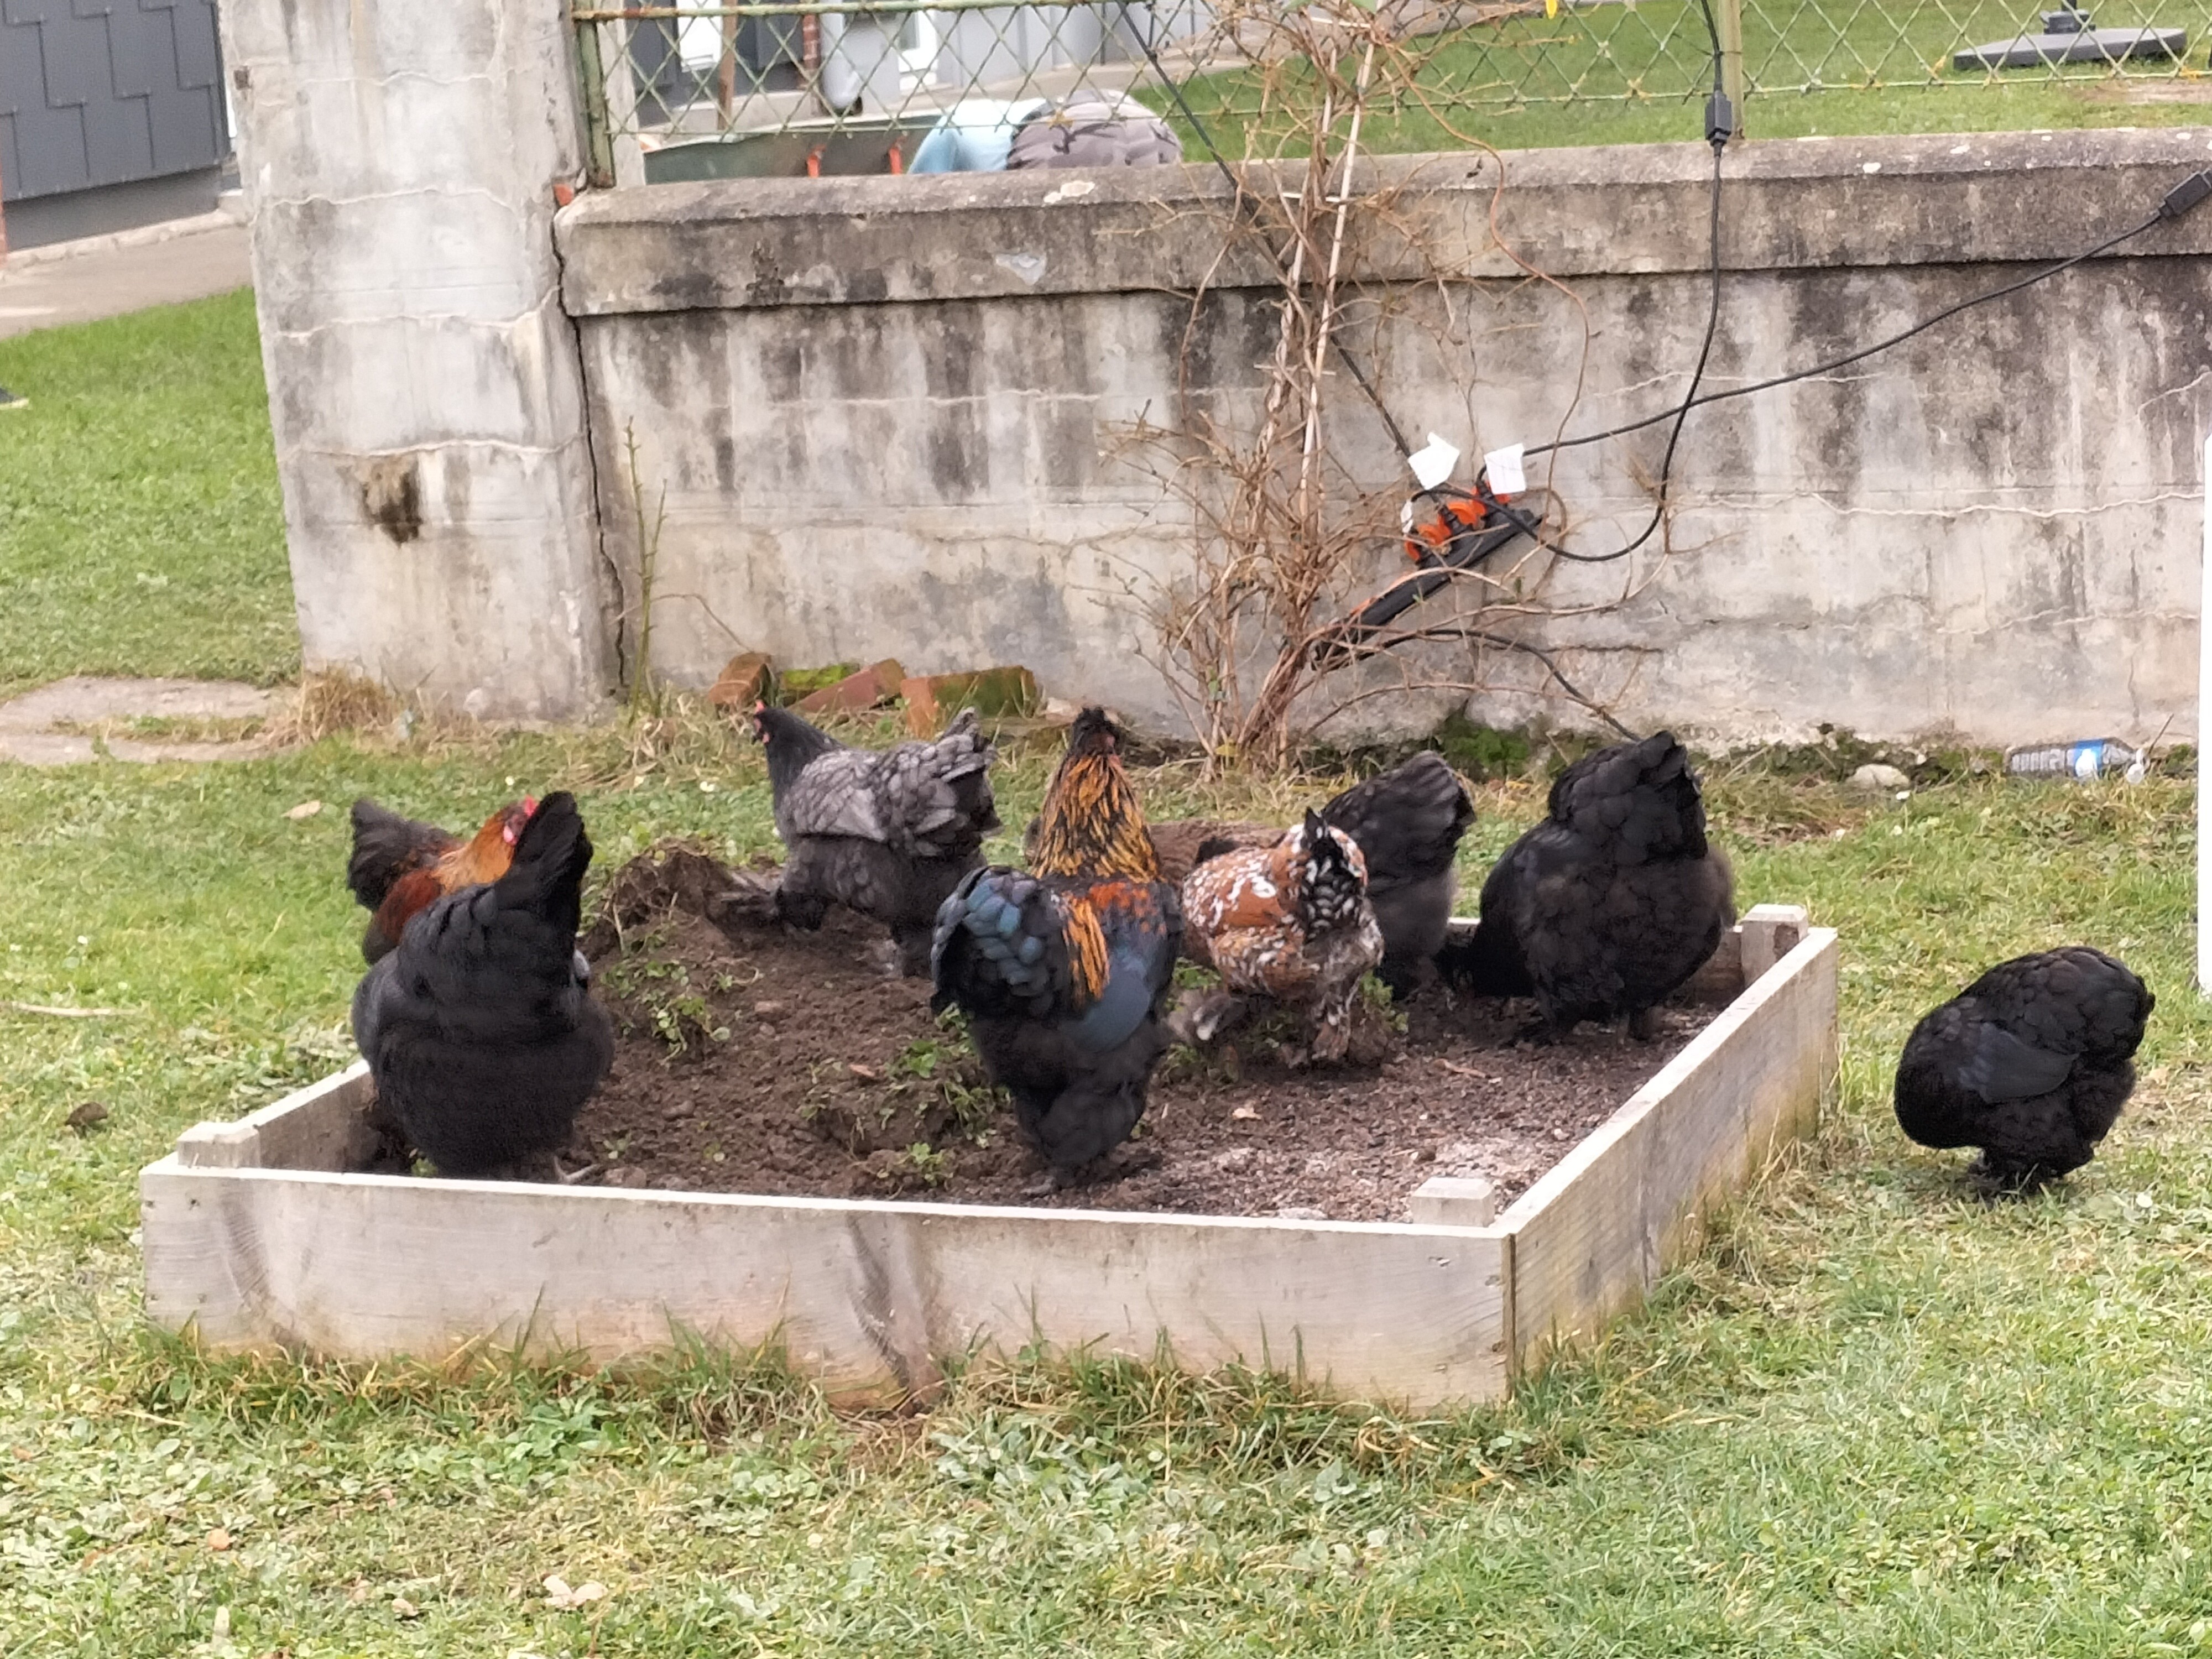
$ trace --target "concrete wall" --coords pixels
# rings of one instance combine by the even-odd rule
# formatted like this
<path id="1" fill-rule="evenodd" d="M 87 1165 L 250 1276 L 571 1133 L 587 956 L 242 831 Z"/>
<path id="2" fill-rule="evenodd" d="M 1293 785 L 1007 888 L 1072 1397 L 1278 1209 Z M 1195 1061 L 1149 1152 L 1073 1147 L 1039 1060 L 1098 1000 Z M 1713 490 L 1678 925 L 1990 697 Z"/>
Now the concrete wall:
<path id="1" fill-rule="evenodd" d="M 551 229 L 555 187 L 580 171 L 574 76 L 562 7 L 514 0 L 224 0 L 224 44 L 239 125 L 242 182 L 252 210 L 254 276 L 306 663 L 368 673 L 416 697 L 500 717 L 574 717 L 597 708 L 611 682 L 609 590 L 601 581 L 593 489 L 574 337 L 560 306 Z"/>
<path id="2" fill-rule="evenodd" d="M 636 431 L 647 494 L 667 489 L 654 653 L 664 672 L 698 684 L 740 644 L 799 662 L 896 655 L 915 672 L 1018 658 L 1059 692 L 1171 720 L 1136 596 L 1188 566 L 1188 525 L 1115 436 L 1135 416 L 1175 422 L 1190 288 L 1216 263 L 1225 203 L 1218 177 L 1191 168 L 1103 176 L 1078 200 L 1051 174 L 664 185 L 586 197 L 559 216 L 565 305 L 578 320 L 610 555 L 636 563 L 621 436 Z M 2100 260 L 1835 375 L 1692 414 L 1675 467 L 1672 554 L 1558 571 L 1552 602 L 1595 608 L 1534 632 L 1627 720 L 1737 740 L 1803 734 L 1823 720 L 1893 738 L 1948 728 L 1990 743 L 2107 732 L 2193 733 L 2201 441 L 2212 353 L 2212 208 Z M 1690 146 L 1511 154 L 1498 222 L 1521 257 L 1572 285 L 1594 329 L 1581 402 L 1572 403 L 1583 314 L 1556 289 L 1527 281 L 1488 234 L 1496 173 L 1480 156 L 1398 161 L 1374 177 L 1423 184 L 1422 240 L 1456 280 L 1425 287 L 1406 250 L 1370 252 L 1363 276 L 1391 283 L 1391 320 L 1359 343 L 1407 431 L 1436 430 L 1471 453 L 1644 415 L 1680 392 L 1705 319 L 1707 151 Z M 2144 218 L 2172 183 L 2212 158 L 2212 133 L 2179 131 L 1751 143 L 1727 159 L 1721 328 L 1708 385 L 1742 384 L 1834 355 Z M 1221 410 L 1248 406 L 1273 335 L 1261 267 L 1231 258 L 1192 337 L 1191 387 Z M 1557 477 L 1579 546 L 1613 548 L 1646 516 L 1664 429 L 1562 454 Z M 1376 420 L 1345 386 L 1332 413 L 1339 448 L 1384 489 L 1406 477 Z M 1501 694 L 1482 704 L 1492 719 L 1525 719 L 1537 702 Z M 1525 661 L 1484 673 L 1528 684 Z M 1449 343 L 1447 306 L 1474 337 Z"/>

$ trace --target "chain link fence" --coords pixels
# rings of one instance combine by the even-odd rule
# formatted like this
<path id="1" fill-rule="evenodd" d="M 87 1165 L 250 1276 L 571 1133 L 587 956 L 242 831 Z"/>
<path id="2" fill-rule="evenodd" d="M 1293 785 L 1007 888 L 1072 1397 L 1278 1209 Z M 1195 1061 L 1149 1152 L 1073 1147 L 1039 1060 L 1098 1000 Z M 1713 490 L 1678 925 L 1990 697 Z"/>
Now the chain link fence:
<path id="1" fill-rule="evenodd" d="M 1040 113 L 1154 111 L 1178 131 L 1187 154 L 1203 155 L 1190 115 L 1229 156 L 1275 153 L 1306 129 L 1269 130 L 1270 99 L 1265 7 L 1284 0 L 1117 0 L 1081 5 L 997 0 L 782 0 L 772 4 L 574 5 L 594 183 L 1004 167 L 1012 137 Z M 1907 100 L 1937 92 L 1968 100 L 1994 91 L 2018 118 L 1943 120 L 1935 125 L 2071 125 L 2035 98 L 2039 89 L 2149 104 L 2192 101 L 2206 75 L 2212 0 L 2126 0 L 2084 11 L 2032 9 L 2032 0 L 1711 0 L 1711 24 L 1702 0 L 1380 0 L 1402 46 L 1395 79 L 1380 96 L 1369 148 L 1415 151 L 1494 143 L 1700 136 L 1693 112 L 1712 80 L 1717 35 L 1725 81 L 1754 135 L 1790 110 L 1855 111 L 1826 131 L 1911 130 L 1926 118 Z M 1808 118 L 1791 111 L 1784 125 L 1809 131 Z"/>
<path id="2" fill-rule="evenodd" d="M 1164 84 L 1152 61 L 1182 79 L 1196 72 L 1189 48 L 1215 33 L 1215 15 L 1206 0 L 1176 0 L 1173 5 L 1006 3 L 1005 0 L 777 0 L 776 3 L 574 8 L 593 182 L 974 169 L 978 151 L 1002 164 L 1013 133 L 1029 116 L 1086 100 L 1116 111 L 1142 82 L 1152 89 L 1127 106 L 1158 106 Z"/>

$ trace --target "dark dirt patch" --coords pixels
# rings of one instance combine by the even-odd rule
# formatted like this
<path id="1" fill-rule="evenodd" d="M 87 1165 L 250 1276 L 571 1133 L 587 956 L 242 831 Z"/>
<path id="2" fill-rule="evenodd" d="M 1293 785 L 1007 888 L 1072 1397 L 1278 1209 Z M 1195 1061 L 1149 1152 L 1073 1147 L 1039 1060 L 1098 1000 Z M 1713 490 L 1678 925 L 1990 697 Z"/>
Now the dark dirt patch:
<path id="1" fill-rule="evenodd" d="M 590 1183 L 791 1195 L 921 1196 L 951 1201 L 1250 1215 L 1300 1212 L 1340 1219 L 1402 1219 L 1406 1197 L 1431 1174 L 1484 1175 L 1507 1200 L 1526 1188 L 1684 1045 L 1712 1014 L 1706 1007 L 1662 1010 L 1657 1042 L 1637 1044 L 1618 1032 L 1587 1029 L 1551 1048 L 1515 1044 L 1529 1006 L 1453 1000 L 1434 988 L 1410 1004 L 1402 1037 L 1374 1019 L 1367 1046 L 1389 1051 L 1378 1063 L 1296 1073 L 1282 1065 L 1265 1028 L 1243 1030 L 1203 1059 L 1177 1050 L 1156 1075 L 1146 1120 L 1097 1182 L 1054 1191 L 957 1026 L 932 1020 L 927 981 L 886 977 L 882 929 L 839 911 L 813 936 L 761 921 L 751 906 L 724 908 L 720 927 L 681 908 L 645 920 L 642 903 L 627 907 L 620 953 L 597 957 L 599 988 L 621 1033 L 612 1075 L 584 1111 L 564 1163 L 600 1164 Z M 611 930 L 586 942 L 611 949 Z"/>

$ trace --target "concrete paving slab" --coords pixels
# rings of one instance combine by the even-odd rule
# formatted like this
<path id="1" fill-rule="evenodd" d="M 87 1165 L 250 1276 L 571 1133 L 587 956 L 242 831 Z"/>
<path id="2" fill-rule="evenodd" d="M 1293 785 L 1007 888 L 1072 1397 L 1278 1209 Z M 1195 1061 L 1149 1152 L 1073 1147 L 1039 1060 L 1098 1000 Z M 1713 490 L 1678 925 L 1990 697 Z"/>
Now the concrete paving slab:
<path id="1" fill-rule="evenodd" d="M 148 719 L 239 720 L 267 719 L 276 711 L 281 694 L 240 683 L 163 678 L 113 678 L 79 676 L 59 680 L 0 704 L 0 759 L 40 766 L 80 763 L 98 759 L 100 744 L 82 729 L 110 722 Z M 258 741 L 185 738 L 173 740 L 118 736 L 105 738 L 106 751 L 114 758 L 132 762 L 204 762 L 248 758 L 267 751 Z"/>
<path id="2" fill-rule="evenodd" d="M 63 721 L 88 725 L 107 720 L 143 718 L 263 720 L 275 711 L 280 694 L 241 683 L 177 678 L 75 676 L 52 683 L 0 704 L 0 730 L 40 731 Z"/>

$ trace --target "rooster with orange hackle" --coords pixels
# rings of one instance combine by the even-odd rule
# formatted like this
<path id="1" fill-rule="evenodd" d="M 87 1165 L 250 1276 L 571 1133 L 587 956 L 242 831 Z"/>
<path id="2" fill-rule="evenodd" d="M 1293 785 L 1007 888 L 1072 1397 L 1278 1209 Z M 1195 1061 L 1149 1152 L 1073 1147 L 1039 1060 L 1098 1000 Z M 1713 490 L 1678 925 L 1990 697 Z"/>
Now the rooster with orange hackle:
<path id="1" fill-rule="evenodd" d="M 500 806 L 467 841 L 430 823 L 403 817 L 365 797 L 356 799 L 351 809 L 353 848 L 347 869 L 347 883 L 359 903 L 372 913 L 361 945 L 364 958 L 373 965 L 398 945 L 408 922 L 442 896 L 498 880 L 510 868 L 517 840 L 538 806 L 530 797 Z"/>
<path id="2" fill-rule="evenodd" d="M 1182 921 L 1176 888 L 1161 878 L 1158 860 L 1119 753 L 1122 735 L 1102 708 L 1081 712 L 1046 796 L 1031 850 L 1033 872 L 993 866 L 969 873 L 939 909 L 932 952 L 935 1007 L 959 1006 L 968 1016 L 986 1072 L 1012 1094 L 1019 1122 L 1060 1178 L 1101 1158 L 1129 1136 L 1144 1112 L 1150 1075 L 1170 1040 L 1161 1016 L 1181 941 Z"/>

